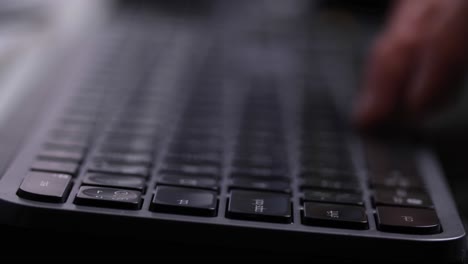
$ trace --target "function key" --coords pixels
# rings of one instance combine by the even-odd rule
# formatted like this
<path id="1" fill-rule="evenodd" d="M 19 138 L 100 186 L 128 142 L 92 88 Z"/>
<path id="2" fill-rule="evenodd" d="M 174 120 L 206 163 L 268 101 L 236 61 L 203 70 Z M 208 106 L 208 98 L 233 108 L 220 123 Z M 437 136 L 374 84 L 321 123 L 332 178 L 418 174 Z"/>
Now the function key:
<path id="1" fill-rule="evenodd" d="M 144 177 L 146 178 L 149 174 L 149 168 L 145 166 L 139 165 L 124 165 L 116 163 L 106 162 L 98 162 L 94 161 L 89 165 L 88 170 L 88 171 L 93 172 L 113 174 L 117 174 L 130 175 Z"/>
<path id="2" fill-rule="evenodd" d="M 166 186 L 158 186 L 157 188 L 151 204 L 151 210 L 159 212 L 200 216 L 210 216 L 212 217 L 216 215 L 217 205 L 217 193 L 213 191 L 197 189 Z"/>
<path id="3" fill-rule="evenodd" d="M 247 178 L 238 177 L 231 180 L 230 188 L 243 189 L 260 190 L 273 191 L 291 193 L 290 185 L 288 181 L 278 180 L 263 180 L 259 179 Z"/>
<path id="4" fill-rule="evenodd" d="M 360 187 L 358 182 L 357 181 L 349 180 L 334 180 L 315 178 L 307 178 L 303 180 L 302 184 L 302 188 L 317 188 L 333 190 L 338 191 L 360 192 Z"/>
<path id="5" fill-rule="evenodd" d="M 84 186 L 80 188 L 75 200 L 75 203 L 79 205 L 83 205 L 101 207 L 105 207 L 123 209 L 137 210 L 140 208 L 141 200 L 141 193 L 137 191 L 113 188 L 85 186 Z"/>
<path id="6" fill-rule="evenodd" d="M 286 194 L 275 193 L 271 192 L 261 192 L 238 190 L 232 190 L 229 201 L 227 215 L 229 218 L 271 222 L 284 223 L 290 223 L 292 217 L 290 196 Z"/>
<path id="7" fill-rule="evenodd" d="M 72 185 L 71 179 L 70 175 L 54 173 L 34 172 L 30 172 L 23 181 L 17 193 L 21 197 L 27 199 L 38 201 L 46 202 L 59 203 L 64 203 L 66 200 Z"/>
<path id="8" fill-rule="evenodd" d="M 163 174 L 161 178 L 158 182 L 158 184 L 166 185 L 183 186 L 195 188 L 209 189 L 218 190 L 218 180 L 214 178 L 210 177 L 198 176 L 189 175 L 175 174 Z"/>
<path id="9" fill-rule="evenodd" d="M 243 178 L 257 178 L 263 180 L 284 180 L 288 179 L 286 175 L 287 175 L 285 171 L 283 169 L 279 170 L 278 170 L 274 168 L 233 168 L 231 172 L 231 177 L 236 178 L 240 177 Z"/>
<path id="10" fill-rule="evenodd" d="M 392 206 L 413 207 L 423 207 L 432 208 L 433 206 L 432 202 L 430 198 L 426 193 L 419 191 L 400 189 L 395 190 L 387 189 L 379 189 L 374 192 L 373 200 L 375 205 L 388 205 Z"/>
<path id="11" fill-rule="evenodd" d="M 98 173 L 88 173 L 83 181 L 83 185 L 90 185 L 108 187 L 112 187 L 130 189 L 134 189 L 139 191 L 143 191 L 145 187 L 145 179 L 137 176 L 121 175 L 117 175 Z"/>
<path id="12" fill-rule="evenodd" d="M 372 173 L 369 175 L 370 181 L 371 186 L 375 187 L 392 188 L 422 188 L 424 185 L 419 176 L 415 175 L 406 175 L 403 171 L 397 170 L 392 170 L 392 171 Z"/>
<path id="13" fill-rule="evenodd" d="M 309 225 L 353 229 L 368 229 L 368 220 L 364 208 L 359 206 L 341 205 L 321 203 L 306 202 L 304 205 L 303 217 L 302 218 L 304 224 Z"/>
<path id="14" fill-rule="evenodd" d="M 153 163 L 153 158 L 151 154 L 145 153 L 127 153 L 105 152 L 101 152 L 94 155 L 93 160 L 97 162 L 103 162 L 123 164 L 130 165 L 138 165 L 149 166 Z"/>
<path id="15" fill-rule="evenodd" d="M 176 164 L 172 164 L 170 165 L 166 165 L 161 168 L 161 172 L 166 173 L 178 174 L 182 174 L 203 176 L 209 176 L 213 177 L 218 178 L 221 172 L 219 167 L 215 166 L 201 165 Z"/>
<path id="16" fill-rule="evenodd" d="M 165 157 L 164 162 L 168 164 L 179 164 L 202 165 L 207 165 L 218 166 L 218 168 L 221 164 L 221 159 L 220 155 L 210 155 L 208 152 L 207 155 L 202 154 L 198 155 L 183 154 L 175 153 L 167 153 Z"/>
<path id="17" fill-rule="evenodd" d="M 77 174 L 79 168 L 79 164 L 75 162 L 67 161 L 62 161 L 42 160 L 38 160 L 34 162 L 32 166 L 31 165 L 32 170 L 56 173 L 60 173 L 69 174 L 73 176 Z"/>
<path id="18" fill-rule="evenodd" d="M 301 172 L 300 177 L 305 178 L 318 178 L 334 180 L 352 180 L 356 178 L 356 175 L 352 173 L 340 171 L 332 169 L 326 170 L 328 169 L 310 169 L 308 170 L 304 170 Z"/>
<path id="19" fill-rule="evenodd" d="M 364 203 L 361 194 L 353 193 L 342 192 L 338 192 L 322 190 L 315 190 L 309 189 L 311 190 L 304 190 L 303 201 L 307 202 L 309 201 L 316 202 L 331 203 L 344 204 L 357 205 L 362 206 Z"/>
<path id="20" fill-rule="evenodd" d="M 45 149 L 44 150 L 40 152 L 38 156 L 40 158 L 38 159 L 53 160 L 58 160 L 69 161 L 79 163 L 81 163 L 84 157 L 84 152 L 81 151 L 67 150 Z"/>
<path id="21" fill-rule="evenodd" d="M 376 210 L 376 215 L 378 227 L 379 230 L 389 232 L 415 234 L 435 234 L 441 232 L 441 228 L 439 220 L 435 211 L 431 209 L 411 208 L 378 206 Z"/>

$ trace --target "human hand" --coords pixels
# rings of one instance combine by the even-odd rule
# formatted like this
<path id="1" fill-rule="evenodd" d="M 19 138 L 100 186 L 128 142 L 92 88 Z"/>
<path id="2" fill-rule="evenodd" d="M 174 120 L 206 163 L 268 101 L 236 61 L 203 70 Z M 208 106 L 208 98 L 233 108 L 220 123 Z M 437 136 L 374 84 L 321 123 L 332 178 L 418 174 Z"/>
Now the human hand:
<path id="1" fill-rule="evenodd" d="M 423 116 L 444 102 L 455 88 L 463 76 L 468 57 L 468 0 L 400 0 L 394 7 L 385 30 L 377 39 L 370 53 L 362 90 L 358 99 L 355 111 L 355 120 L 360 128 L 369 128 L 387 122 L 396 118 L 409 118 L 414 120 Z"/>

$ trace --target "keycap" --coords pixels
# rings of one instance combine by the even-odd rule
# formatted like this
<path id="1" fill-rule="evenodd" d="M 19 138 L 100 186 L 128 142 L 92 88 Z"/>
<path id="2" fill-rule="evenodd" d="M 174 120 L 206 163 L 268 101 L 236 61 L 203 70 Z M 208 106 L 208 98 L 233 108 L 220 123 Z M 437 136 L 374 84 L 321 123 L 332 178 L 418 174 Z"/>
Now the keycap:
<path id="1" fill-rule="evenodd" d="M 304 188 L 319 188 L 340 191 L 344 191 L 359 192 L 360 187 L 357 181 L 350 181 L 349 180 L 345 181 L 339 180 L 332 180 L 316 178 L 307 178 L 302 181 L 301 187 Z"/>
<path id="2" fill-rule="evenodd" d="M 393 171 L 381 172 L 370 172 L 369 177 L 370 182 L 371 186 L 375 187 L 400 188 L 422 188 L 424 185 L 420 178 L 416 175 L 412 175 L 406 174 L 402 171 L 398 170 L 391 170 Z"/>
<path id="3" fill-rule="evenodd" d="M 79 164 L 75 162 L 65 161 L 40 160 L 38 160 L 34 162 L 32 166 L 31 165 L 32 170 L 56 173 L 60 173 L 69 174 L 73 176 L 77 174 L 79 168 Z"/>
<path id="4" fill-rule="evenodd" d="M 71 141 L 67 142 L 63 140 L 58 141 L 54 140 L 45 143 L 44 146 L 46 148 L 60 150 L 67 150 L 81 152 L 85 152 L 87 149 L 87 143 L 83 142 Z"/>
<path id="5" fill-rule="evenodd" d="M 220 155 L 211 156 L 209 155 L 194 155 L 186 154 L 168 153 L 165 157 L 164 162 L 167 164 L 179 164 L 200 165 L 204 165 L 220 167 L 221 165 L 221 159 Z"/>
<path id="6" fill-rule="evenodd" d="M 220 172 L 221 174 L 220 168 L 216 166 L 199 165 L 179 164 L 166 164 L 160 169 L 161 173 L 183 174 L 192 175 L 209 176 L 217 178 L 220 177 Z"/>
<path id="7" fill-rule="evenodd" d="M 17 192 L 17 195 L 21 197 L 26 199 L 44 202 L 59 203 L 64 203 L 66 200 L 72 186 L 71 176 L 69 175 L 57 173 L 33 172 L 29 172 L 27 176 L 24 179 L 20 187 Z"/>
<path id="8" fill-rule="evenodd" d="M 131 142 L 106 142 L 99 147 L 99 150 L 103 152 L 111 152 L 124 153 L 128 152 L 137 153 L 153 153 L 155 148 L 154 144 L 145 144 L 142 142 L 135 142 L 129 141 Z"/>
<path id="9" fill-rule="evenodd" d="M 50 141 L 54 141 L 58 143 L 61 143 L 68 144 L 68 142 L 79 143 L 77 144 L 87 145 L 87 143 L 90 137 L 90 133 L 86 133 L 73 131 L 70 131 L 62 129 L 57 129 L 50 132 Z"/>
<path id="10" fill-rule="evenodd" d="M 288 181 L 274 180 L 264 180 L 249 178 L 244 178 L 240 177 L 238 178 L 233 178 L 230 184 L 230 188 L 243 189 L 259 190 L 274 191 L 290 193 L 291 192 L 290 185 Z"/>
<path id="11" fill-rule="evenodd" d="M 419 191 L 400 189 L 395 190 L 389 189 L 379 189 L 374 191 L 373 200 L 375 205 L 385 205 L 407 207 L 423 207 L 432 208 L 433 206 L 432 202 L 430 198 L 426 193 Z"/>
<path id="12" fill-rule="evenodd" d="M 235 178 L 239 177 L 246 178 L 246 177 L 253 178 L 258 178 L 264 180 L 272 180 L 276 179 L 279 180 L 288 179 L 286 172 L 284 170 L 280 170 L 280 171 L 270 168 L 232 168 L 231 175 L 231 177 Z"/>
<path id="13" fill-rule="evenodd" d="M 209 189 L 218 190 L 218 179 L 211 177 L 198 176 L 179 174 L 163 174 L 157 184 L 165 185 L 184 186 L 196 188 L 204 188 Z"/>
<path id="14" fill-rule="evenodd" d="M 75 199 L 75 203 L 79 205 L 83 205 L 100 207 L 104 207 L 122 209 L 137 210 L 140 208 L 141 200 L 141 193 L 137 191 L 117 188 L 98 187 L 88 186 L 82 186 L 79 190 L 77 195 Z"/>
<path id="15" fill-rule="evenodd" d="M 290 223 L 292 214 L 291 211 L 291 205 L 290 196 L 287 194 L 268 192 L 263 192 L 239 190 L 232 190 L 230 194 L 227 213 L 227 217 L 235 219 L 239 219 L 257 221 L 261 221 L 281 223 Z"/>
<path id="16" fill-rule="evenodd" d="M 302 170 L 300 174 L 300 177 L 305 178 L 318 178 L 334 180 L 352 180 L 356 178 L 355 174 L 349 172 L 345 172 L 331 169 L 330 170 L 322 169 L 310 169 L 308 170 Z"/>
<path id="17" fill-rule="evenodd" d="M 354 193 L 340 192 L 329 191 L 321 190 L 313 190 L 309 189 L 304 191 L 303 201 L 308 202 L 308 201 L 317 202 L 330 203 L 343 204 L 358 205 L 362 206 L 364 203 L 361 194 Z"/>
<path id="18" fill-rule="evenodd" d="M 309 225 L 351 229 L 368 229 L 368 222 L 364 207 L 358 206 L 342 205 L 310 202 L 305 202 L 304 207 L 302 221 L 304 225 Z"/>
<path id="19" fill-rule="evenodd" d="M 119 175 L 108 174 L 98 173 L 87 173 L 83 181 L 83 185 L 89 185 L 107 187 L 111 187 L 129 189 L 134 189 L 139 191 L 143 191 L 145 187 L 145 179 L 137 176 Z"/>
<path id="20" fill-rule="evenodd" d="M 39 159 L 52 160 L 56 160 L 69 161 L 79 163 L 81 163 L 84 157 L 84 152 L 79 151 L 67 150 L 44 149 L 44 150 L 39 153 L 39 156 L 38 154 Z"/>
<path id="21" fill-rule="evenodd" d="M 217 205 L 217 193 L 213 191 L 197 189 L 166 186 L 157 186 L 156 191 L 151 204 L 151 210 L 159 212 L 200 216 L 210 216 L 212 217 L 216 215 Z"/>
<path id="22" fill-rule="evenodd" d="M 376 216 L 378 228 L 381 231 L 398 233 L 419 234 L 436 234 L 441 232 L 441 226 L 438 218 L 436 212 L 432 209 L 410 208 L 396 207 L 378 206 L 376 209 Z"/>
<path id="23" fill-rule="evenodd" d="M 121 165 L 117 163 L 103 162 L 98 162 L 94 161 L 89 165 L 88 170 L 88 171 L 93 172 L 99 172 L 113 174 L 133 175 L 135 176 L 148 177 L 149 173 L 149 168 L 145 166 L 139 165 Z"/>
<path id="24" fill-rule="evenodd" d="M 108 152 L 110 153 L 104 152 L 98 152 L 93 156 L 93 160 L 99 162 L 104 162 L 121 164 L 130 165 L 138 165 L 149 166 L 153 164 L 153 159 L 152 155 L 143 153 L 120 153 Z"/>

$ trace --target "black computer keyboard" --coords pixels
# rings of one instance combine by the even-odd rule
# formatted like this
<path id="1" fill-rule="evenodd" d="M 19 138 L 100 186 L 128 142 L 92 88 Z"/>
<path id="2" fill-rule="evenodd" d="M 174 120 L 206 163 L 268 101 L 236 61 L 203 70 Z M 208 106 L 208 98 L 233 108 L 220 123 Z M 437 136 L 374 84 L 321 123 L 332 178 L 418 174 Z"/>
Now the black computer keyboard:
<path id="1" fill-rule="evenodd" d="M 428 248 L 439 248 L 441 259 L 461 257 L 464 232 L 449 193 L 431 155 L 410 143 L 361 138 L 354 133 L 337 107 L 326 81 L 316 72 L 312 74 L 314 52 L 291 48 L 284 44 L 265 44 L 265 39 L 244 43 L 217 43 L 215 38 L 205 38 L 206 31 L 182 27 L 174 21 L 160 21 L 145 27 L 139 19 L 111 24 L 91 45 L 71 84 L 57 91 L 37 130 L 27 142 L 0 183 L 3 208 L 17 212 L 30 209 L 35 221 L 55 229 L 75 222 L 79 230 L 112 230 L 114 224 L 120 226 L 119 232 L 140 236 L 145 231 L 174 239 L 174 234 L 181 230 L 198 236 L 193 240 L 233 240 L 224 242 L 271 248 L 280 243 L 282 248 L 304 249 L 310 244 L 319 249 L 318 255 L 337 250 L 358 255 L 357 248 L 367 247 L 378 252 L 388 252 L 388 246 L 395 249 L 394 256 L 426 257 Z M 243 49 L 253 49 L 253 54 L 233 58 L 231 54 Z M 20 215 L 11 213 L 4 215 L 5 221 L 13 221 Z M 259 57 L 256 65 L 249 64 L 251 55 L 268 57 Z"/>

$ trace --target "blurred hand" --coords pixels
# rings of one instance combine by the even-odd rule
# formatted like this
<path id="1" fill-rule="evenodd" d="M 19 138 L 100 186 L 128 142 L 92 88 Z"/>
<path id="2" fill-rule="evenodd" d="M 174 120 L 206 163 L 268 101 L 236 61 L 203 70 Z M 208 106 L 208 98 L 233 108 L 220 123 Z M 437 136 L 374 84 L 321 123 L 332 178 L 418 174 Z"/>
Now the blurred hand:
<path id="1" fill-rule="evenodd" d="M 378 37 L 370 54 L 362 90 L 356 106 L 355 119 L 360 128 L 367 128 L 399 118 L 408 118 L 415 120 L 433 110 L 444 102 L 455 88 L 459 87 L 458 83 L 463 76 L 468 56 L 468 0 L 400 0 L 392 12 L 384 32 Z"/>

